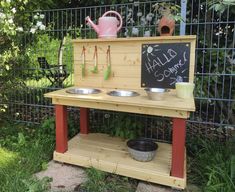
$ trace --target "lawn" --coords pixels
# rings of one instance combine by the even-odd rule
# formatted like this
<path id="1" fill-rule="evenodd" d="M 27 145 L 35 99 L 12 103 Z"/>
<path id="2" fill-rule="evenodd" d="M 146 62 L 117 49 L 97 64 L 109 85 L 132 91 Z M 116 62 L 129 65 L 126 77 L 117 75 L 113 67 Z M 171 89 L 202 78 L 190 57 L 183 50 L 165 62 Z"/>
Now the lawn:
<path id="1" fill-rule="evenodd" d="M 45 77 L 43 77 L 37 80 L 35 79 L 32 79 L 25 81 L 25 85 L 28 87 L 39 88 L 47 88 L 51 86 L 53 87 L 56 85 L 52 85 L 50 81 Z M 74 74 L 70 74 L 65 80 L 63 83 L 63 86 L 66 87 L 72 86 L 72 85 L 74 81 Z"/>
<path id="2" fill-rule="evenodd" d="M 1 124 L 0 145 L 0 191 L 5 192 L 14 192 L 39 191 L 43 191 L 47 188 L 48 182 L 48 178 L 43 179 L 42 181 L 38 181 L 32 176 L 34 173 L 46 168 L 47 163 L 52 157 L 52 152 L 54 148 L 54 136 L 50 134 L 46 134 L 46 132 L 38 127 L 29 127 L 22 125 L 5 123 Z"/>

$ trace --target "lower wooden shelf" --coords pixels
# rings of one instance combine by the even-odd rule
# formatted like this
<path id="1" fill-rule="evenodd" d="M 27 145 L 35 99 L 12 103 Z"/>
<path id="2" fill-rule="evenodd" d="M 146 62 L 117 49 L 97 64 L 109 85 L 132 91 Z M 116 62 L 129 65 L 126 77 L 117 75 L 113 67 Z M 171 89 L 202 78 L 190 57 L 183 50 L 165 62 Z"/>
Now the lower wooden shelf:
<path id="1" fill-rule="evenodd" d="M 134 160 L 130 157 L 126 146 L 126 142 L 119 138 L 109 136 L 105 134 L 95 133 L 85 135 L 79 134 L 70 140 L 68 144 L 68 150 L 64 153 L 54 152 L 54 160 L 57 161 L 85 167 L 93 167 L 103 171 L 109 172 L 150 182 L 156 183 L 173 187 L 182 189 L 186 187 L 186 173 L 184 178 L 179 178 L 170 176 L 171 163 L 172 147 L 170 144 L 162 143 L 158 143 L 158 148 L 157 153 L 155 157 L 152 161 L 148 162 L 139 162 Z"/>

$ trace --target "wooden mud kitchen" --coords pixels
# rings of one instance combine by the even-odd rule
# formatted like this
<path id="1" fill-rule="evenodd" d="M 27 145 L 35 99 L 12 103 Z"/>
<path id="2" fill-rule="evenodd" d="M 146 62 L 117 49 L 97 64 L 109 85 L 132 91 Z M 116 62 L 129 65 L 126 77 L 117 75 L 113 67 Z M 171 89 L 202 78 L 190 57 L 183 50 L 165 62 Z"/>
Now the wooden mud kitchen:
<path id="1" fill-rule="evenodd" d="M 185 99 L 177 98 L 175 90 L 175 82 L 180 81 L 193 82 L 194 75 L 195 49 L 196 36 L 163 36 L 157 37 L 98 39 L 79 39 L 73 41 L 74 49 L 74 87 L 66 88 L 45 94 L 45 97 L 52 98 L 52 102 L 55 106 L 56 124 L 56 148 L 54 154 L 54 160 L 84 167 L 93 167 L 108 172 L 182 189 L 186 187 L 186 156 L 185 149 L 186 119 L 190 117 L 190 112 L 195 111 L 195 107 L 194 98 Z M 157 142 L 158 146 L 157 154 L 152 161 L 146 162 L 140 162 L 135 160 L 130 157 L 124 140 L 99 133 L 89 133 L 89 108 L 151 115 L 168 117 L 172 118 L 172 144 Z M 74 106 L 80 108 L 80 133 L 69 141 L 67 138 L 68 129 L 67 122 L 67 106 Z M 156 101 L 148 99 L 144 87 L 155 87 L 166 88 L 170 90 L 165 95 L 163 100 Z M 132 97 L 119 97 L 106 94 L 116 90 L 122 90 L 133 91 L 139 94 Z M 77 89 L 82 92 L 77 94 L 71 94 L 70 92 Z M 89 94 L 89 90 L 96 94 Z"/>

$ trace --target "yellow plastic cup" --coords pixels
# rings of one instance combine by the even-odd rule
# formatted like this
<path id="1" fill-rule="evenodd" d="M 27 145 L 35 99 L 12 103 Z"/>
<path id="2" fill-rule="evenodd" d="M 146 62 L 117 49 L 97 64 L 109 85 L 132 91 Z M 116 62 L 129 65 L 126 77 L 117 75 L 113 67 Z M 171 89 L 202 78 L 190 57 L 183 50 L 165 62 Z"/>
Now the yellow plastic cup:
<path id="1" fill-rule="evenodd" d="M 195 86 L 194 83 L 184 82 L 178 82 L 174 85 L 176 85 L 176 93 L 177 97 L 181 98 L 186 99 L 193 97 L 193 91 Z"/>

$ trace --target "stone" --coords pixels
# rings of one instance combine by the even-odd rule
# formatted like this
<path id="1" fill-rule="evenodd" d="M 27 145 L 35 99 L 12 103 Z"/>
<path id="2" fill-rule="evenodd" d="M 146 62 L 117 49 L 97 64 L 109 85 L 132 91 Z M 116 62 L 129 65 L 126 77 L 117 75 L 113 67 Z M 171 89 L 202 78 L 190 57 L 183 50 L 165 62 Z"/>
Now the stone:
<path id="1" fill-rule="evenodd" d="M 175 190 L 169 187 L 159 185 L 145 182 L 140 181 L 138 184 L 136 191 L 137 192 L 175 192 Z"/>
<path id="2" fill-rule="evenodd" d="M 51 183 L 51 191 L 61 191 L 59 192 L 68 191 L 74 191 L 75 188 L 79 185 L 87 180 L 87 177 L 84 170 L 80 167 L 56 162 L 54 161 L 50 161 L 48 164 L 48 168 L 45 170 L 35 174 L 35 175 L 38 179 L 42 179 L 44 177 L 49 177 L 53 179 L 53 181 Z"/>

